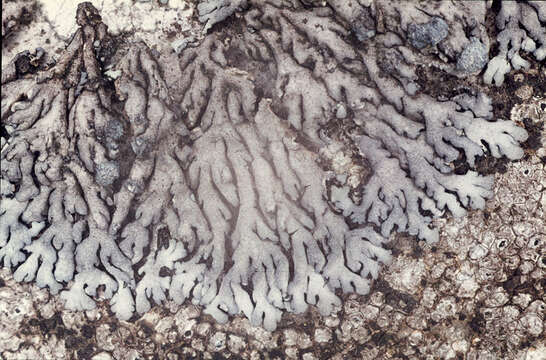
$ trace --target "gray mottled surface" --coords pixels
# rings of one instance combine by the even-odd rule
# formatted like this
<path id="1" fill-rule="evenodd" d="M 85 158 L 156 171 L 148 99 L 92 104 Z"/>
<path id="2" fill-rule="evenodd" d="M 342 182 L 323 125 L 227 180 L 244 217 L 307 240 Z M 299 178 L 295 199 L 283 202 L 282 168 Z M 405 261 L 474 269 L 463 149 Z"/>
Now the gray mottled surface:
<path id="1" fill-rule="evenodd" d="M 546 348 L 544 341 L 545 273 L 545 236 L 544 211 L 546 203 L 544 132 L 539 126 L 544 123 L 544 67 L 532 61 L 530 68 L 511 72 L 505 76 L 505 84 L 491 95 L 495 109 L 504 101 L 503 115 L 527 128 L 532 135 L 523 160 L 515 163 L 489 165 L 492 169 L 506 166 L 506 172 L 495 173 L 494 198 L 487 202 L 485 211 L 472 211 L 465 217 L 455 220 L 451 218 L 434 220 L 440 231 L 439 242 L 427 244 L 402 235 L 393 236 L 394 257 L 391 265 L 383 270 L 367 296 L 343 295 L 341 308 L 330 316 L 321 316 L 313 306 L 303 315 L 285 314 L 274 333 L 252 327 L 247 319 L 238 316 L 221 325 L 197 307 L 168 302 L 151 310 L 135 322 L 120 321 L 111 314 L 107 302 L 88 312 L 66 311 L 60 299 L 33 285 L 15 283 L 9 271 L 2 270 L 0 281 L 0 355 L 6 359 L 53 358 L 135 359 L 144 357 L 173 359 L 204 358 L 403 359 L 407 358 L 526 359 L 542 359 Z M 104 20 L 114 31 L 127 32 L 145 40 L 148 46 L 162 54 L 173 48 L 182 31 L 196 43 L 202 36 L 201 25 L 190 20 L 191 6 L 180 3 L 165 8 L 152 1 L 143 3 L 115 2 L 100 6 Z M 7 2 L 14 8 L 14 18 L 20 17 L 20 3 L 36 13 L 35 22 L 3 22 L 2 33 L 10 35 L 10 42 L 3 50 L 3 59 L 10 59 L 19 51 L 43 46 L 46 58 L 51 57 L 75 28 L 60 17 L 52 3 L 44 2 L 38 11 L 32 2 Z M 333 144 L 324 150 L 324 157 L 341 172 L 352 171 L 351 158 Z M 106 163 L 98 171 L 104 184 L 114 180 L 116 170 Z M 431 74 L 423 88 L 440 88 L 445 85 Z M 43 31 L 52 36 L 48 44 L 36 44 L 35 34 Z M 337 107 L 338 118 L 344 118 L 345 109 Z M 149 20 L 165 16 L 164 24 Z M 472 85 L 480 80 L 471 78 L 464 83 Z M 474 65 L 465 65 L 471 73 Z"/>

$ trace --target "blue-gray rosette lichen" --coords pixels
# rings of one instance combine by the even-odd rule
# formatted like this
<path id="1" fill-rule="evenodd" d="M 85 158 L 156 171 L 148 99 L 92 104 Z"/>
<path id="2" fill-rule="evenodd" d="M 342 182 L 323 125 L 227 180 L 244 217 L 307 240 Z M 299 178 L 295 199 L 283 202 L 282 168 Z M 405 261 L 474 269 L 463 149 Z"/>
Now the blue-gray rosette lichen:
<path id="1" fill-rule="evenodd" d="M 0 259 L 18 281 L 31 281 L 60 295 L 68 308 L 80 310 L 95 308 L 97 299 L 109 299 L 112 311 L 122 320 L 148 311 L 153 303 L 193 301 L 220 322 L 240 313 L 269 330 L 275 329 L 284 311 L 302 313 L 312 304 L 327 315 L 340 305 L 340 292 L 366 294 L 383 265 L 392 258 L 386 244 L 392 232 L 405 232 L 432 243 L 439 237 L 431 221 L 447 212 L 459 217 L 471 209 L 481 209 L 492 194 L 492 178 L 475 171 L 476 159 L 485 156 L 519 159 L 524 154 L 519 143 L 527 139 L 526 131 L 508 120 L 493 119 L 491 100 L 482 92 L 467 88 L 448 98 L 434 98 L 420 84 L 415 66 L 431 63 L 438 70 L 460 77 L 482 70 L 489 42 L 479 17 L 486 14 L 486 3 L 441 4 L 423 12 L 417 4 L 347 0 L 313 1 L 222 1 L 204 1 L 196 7 L 208 33 L 199 45 L 183 49 L 179 55 L 162 60 L 143 43 L 111 38 L 96 9 L 86 2 L 79 5 L 77 15 L 79 28 L 54 66 L 21 68 L 31 55 L 24 52 L 5 67 L 2 74 L 2 152 L 0 224 Z M 543 22 L 522 22 L 532 38 L 544 33 Z M 522 9 L 542 19 L 542 5 L 513 3 Z M 347 155 L 342 162 L 327 156 L 334 148 Z M 454 161 L 467 162 L 467 172 L 454 172 Z M 499 13 L 498 25 L 507 21 L 510 8 Z M 238 18 L 225 24 L 221 22 L 238 10 Z M 361 170 L 356 176 L 347 169 L 354 165 Z M 512 53 L 512 65 L 522 64 Z M 167 66 L 171 77 L 163 76 Z"/>

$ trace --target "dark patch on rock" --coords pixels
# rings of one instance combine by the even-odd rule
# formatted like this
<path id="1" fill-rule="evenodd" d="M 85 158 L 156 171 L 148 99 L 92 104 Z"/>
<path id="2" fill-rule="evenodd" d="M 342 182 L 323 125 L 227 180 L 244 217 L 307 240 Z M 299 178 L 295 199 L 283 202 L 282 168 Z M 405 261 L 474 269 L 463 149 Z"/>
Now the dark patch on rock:
<path id="1" fill-rule="evenodd" d="M 71 336 L 77 333 L 75 331 L 71 329 L 68 329 L 63 325 L 56 327 L 56 334 L 59 339 L 61 339 L 65 337 L 66 336 Z"/>
<path id="2" fill-rule="evenodd" d="M 386 281 L 382 279 L 378 279 L 374 284 L 374 290 L 383 292 L 385 296 L 386 303 L 396 309 L 399 309 L 405 312 L 409 313 L 414 309 L 417 304 L 417 300 L 410 295 L 396 290 L 391 287 Z"/>
<path id="3" fill-rule="evenodd" d="M 524 72 L 511 72 L 505 75 L 505 80 L 502 86 L 497 87 L 495 86 L 486 87 L 485 92 L 491 97 L 493 106 L 493 118 L 498 119 L 510 119 L 511 109 L 517 104 L 522 103 L 521 99 L 514 95 L 517 90 L 523 85 L 527 85 L 533 87 L 533 93 L 540 94 L 545 92 L 546 77 L 544 69 L 544 65 L 534 65 L 532 69 Z M 523 82 L 515 81 L 515 74 L 523 74 L 524 78 Z M 526 57 L 526 53 L 522 53 L 522 57 Z M 537 64 L 533 60 L 532 64 Z"/>
<path id="4" fill-rule="evenodd" d="M 88 339 L 89 339 L 94 337 L 96 333 L 96 329 L 95 326 L 85 324 L 87 325 L 83 325 L 81 330 L 81 334 Z"/>
<path id="5" fill-rule="evenodd" d="M 337 352 L 335 348 L 335 347 L 329 345 L 323 349 L 320 353 L 319 358 L 321 360 L 327 360 L 331 359 L 335 356 Z"/>
<path id="6" fill-rule="evenodd" d="M 268 352 L 268 358 L 271 359 L 284 359 L 285 357 L 284 353 L 282 350 L 278 349 L 273 349 Z"/>
<path id="7" fill-rule="evenodd" d="M 76 336 L 68 336 L 65 340 L 65 345 L 67 348 L 68 349 L 78 348 L 80 344 L 85 341 L 82 337 Z"/>
<path id="8" fill-rule="evenodd" d="M 89 345 L 77 351 L 77 353 L 78 359 L 82 359 L 86 360 L 91 358 L 94 352 L 94 348 L 93 345 Z"/>
<path id="9" fill-rule="evenodd" d="M 423 257 L 423 250 L 421 246 L 420 246 L 418 242 L 412 242 L 412 251 L 410 254 L 412 258 L 414 258 L 419 259 Z"/>
<path id="10" fill-rule="evenodd" d="M 381 331 L 376 333 L 371 336 L 371 340 L 375 345 L 380 346 L 385 346 L 393 344 L 395 341 L 395 335 L 384 331 Z"/>
<path id="11" fill-rule="evenodd" d="M 484 316 L 480 313 L 476 312 L 474 316 L 470 321 L 468 324 L 471 329 L 475 332 L 479 334 L 481 334 L 484 330 L 486 323 Z"/>
<path id="12" fill-rule="evenodd" d="M 443 71 L 437 69 L 433 69 L 419 64 L 416 68 L 416 72 L 417 78 L 415 82 L 419 85 L 420 92 L 425 93 L 435 98 L 451 98 L 462 93 L 463 91 L 463 84 L 460 79 L 455 76 L 448 74 Z"/>
<path id="13" fill-rule="evenodd" d="M 502 174 L 507 171 L 507 165 L 510 160 L 504 156 L 501 158 L 495 158 L 487 154 L 476 159 L 476 169 L 480 175 L 489 175 L 497 173 Z"/>
<path id="14" fill-rule="evenodd" d="M 166 227 L 162 227 L 157 230 L 157 248 L 160 249 L 166 249 L 169 247 L 170 241 L 173 238 L 168 228 Z"/>
<path id="15" fill-rule="evenodd" d="M 538 150 L 542 145 L 542 135 L 541 133 L 544 127 L 544 121 L 542 120 L 539 122 L 533 122 L 533 120 L 529 118 L 523 118 L 523 124 L 528 133 L 528 139 L 521 145 L 525 149 L 534 150 Z"/>
<path id="16" fill-rule="evenodd" d="M 541 289 L 544 289 L 546 284 L 546 279 L 528 279 L 521 274 L 519 269 L 515 269 L 512 273 L 508 275 L 508 279 L 500 284 L 509 295 L 511 297 L 524 293 L 531 295 L 533 299 L 540 299 L 542 295 Z"/>
<path id="17" fill-rule="evenodd" d="M 197 357 L 191 355 L 184 352 L 185 348 L 186 349 L 188 348 L 184 346 L 180 346 L 172 350 L 172 353 L 175 354 L 179 355 L 180 360 L 181 359 L 185 359 L 192 360 L 197 359 Z"/>
<path id="18" fill-rule="evenodd" d="M 33 21 L 34 17 L 38 12 L 38 6 L 36 2 L 33 2 L 28 4 L 30 5 L 23 4 L 20 12 L 16 18 L 12 16 L 7 17 L 2 19 L 2 47 L 4 47 L 8 44 L 8 40 L 13 34 L 17 32 L 22 25 L 28 25 Z M 14 26 L 9 26 L 10 22 L 14 22 Z"/>
<path id="19" fill-rule="evenodd" d="M 15 64 L 16 70 L 18 75 L 21 76 L 31 71 L 32 67 L 30 61 L 30 57 L 28 53 L 29 52 L 21 54 L 20 54 L 16 57 Z"/>
<path id="20" fill-rule="evenodd" d="M 174 270 L 172 270 L 165 266 L 162 266 L 160 269 L 159 276 L 162 277 L 169 277 L 174 275 L 175 274 Z"/>
<path id="21" fill-rule="evenodd" d="M 150 337 L 154 332 L 153 328 L 151 326 L 144 322 L 141 322 L 140 324 L 141 328 L 146 336 L 146 337 Z"/>
<path id="22" fill-rule="evenodd" d="M 232 360 L 243 360 L 243 358 L 241 356 L 237 355 L 231 355 L 229 359 Z"/>
<path id="23" fill-rule="evenodd" d="M 61 318 L 60 313 L 57 313 L 48 319 L 44 319 L 39 321 L 38 325 L 43 335 L 46 336 L 51 333 L 52 333 L 55 328 L 59 325 L 63 325 L 62 319 Z"/>
<path id="24" fill-rule="evenodd" d="M 466 156 L 464 152 L 465 151 L 459 150 L 459 156 L 453 163 L 454 169 L 454 173 L 458 175 L 463 175 L 467 173 L 470 169 L 470 165 L 468 164 Z"/>

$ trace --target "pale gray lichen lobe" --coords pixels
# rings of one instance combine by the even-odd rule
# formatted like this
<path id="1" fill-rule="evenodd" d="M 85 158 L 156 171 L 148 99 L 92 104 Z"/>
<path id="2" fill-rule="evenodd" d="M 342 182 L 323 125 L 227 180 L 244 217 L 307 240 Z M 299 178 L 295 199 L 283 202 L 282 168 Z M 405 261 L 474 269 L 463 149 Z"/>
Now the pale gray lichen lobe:
<path id="1" fill-rule="evenodd" d="M 164 65 L 143 42 L 131 43 L 111 38 L 98 13 L 89 3 L 79 4 L 77 16 L 79 28 L 56 65 L 32 75 L 19 72 L 3 81 L 2 123 L 8 131 L 2 146 L 0 257 L 18 281 L 31 281 L 59 293 L 69 309 L 94 309 L 96 299 L 108 298 L 118 318 L 128 319 L 169 298 L 180 304 L 188 298 L 221 323 L 241 312 L 255 324 L 274 330 L 284 311 L 303 313 L 311 303 L 325 316 L 342 304 L 337 292 L 366 294 L 381 265 L 392 258 L 385 246 L 392 232 L 405 232 L 433 243 L 439 236 L 431 221 L 448 211 L 460 218 L 470 209 L 482 208 L 491 196 L 492 179 L 473 170 L 476 158 L 487 154 L 516 160 L 524 154 L 518 143 L 527 139 L 526 131 L 509 121 L 493 119 L 490 100 L 483 94 L 469 91 L 451 99 L 436 99 L 420 91 L 413 65 L 423 62 L 423 53 L 452 40 L 446 21 L 407 9 L 407 14 L 430 27 L 415 39 L 409 19 L 401 29 L 380 18 L 392 6 L 352 1 L 329 1 L 329 8 L 296 1 L 207 2 L 198 7 L 203 22 L 212 30 L 197 47 L 188 47 Z M 329 138 L 323 130 L 332 122 L 352 123 L 351 131 L 342 130 L 356 157 L 371 172 L 357 194 L 347 181 L 350 177 L 324 169 L 318 163 L 318 152 L 340 139 Z M 108 54 L 117 61 L 108 71 L 116 78 L 107 77 L 101 54 Z M 463 159 L 471 169 L 463 174 L 454 173 L 453 162 Z M 248 7 L 239 18 L 222 27 L 222 19 Z M 445 65 L 447 71 L 457 71 L 454 60 Z M 164 77 L 163 68 L 179 69 Z M 419 50 L 405 44 L 412 39 Z"/>

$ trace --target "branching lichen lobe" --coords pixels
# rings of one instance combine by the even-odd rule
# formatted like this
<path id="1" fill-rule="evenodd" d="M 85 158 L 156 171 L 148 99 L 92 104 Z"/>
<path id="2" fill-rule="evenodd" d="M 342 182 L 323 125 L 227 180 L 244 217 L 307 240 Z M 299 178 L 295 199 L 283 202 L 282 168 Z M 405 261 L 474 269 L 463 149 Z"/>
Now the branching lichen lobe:
<path id="1" fill-rule="evenodd" d="M 310 2 L 272 1 L 206 1 L 197 9 L 210 32 L 198 47 L 184 49 L 178 60 L 179 76 L 165 83 L 159 61 L 142 41 L 120 45 L 114 57 L 119 60 L 107 71 L 115 77 L 113 88 L 97 55 L 115 51 L 97 11 L 88 3 L 79 4 L 77 16 L 78 30 L 54 68 L 32 74 L 17 73 L 2 80 L 2 120 L 10 139 L 2 138 L 0 258 L 19 281 L 32 281 L 61 295 L 70 309 L 93 309 L 96 298 L 109 298 L 116 316 L 126 320 L 169 298 L 179 303 L 189 299 L 221 322 L 241 312 L 255 324 L 274 330 L 284 311 L 300 313 L 315 304 L 323 315 L 331 313 L 341 302 L 337 292 L 366 294 L 381 268 L 392 256 L 385 246 L 392 232 L 405 232 L 431 242 L 439 237 L 431 221 L 447 211 L 462 217 L 468 209 L 481 209 L 491 194 L 492 178 L 480 175 L 474 168 L 486 145 L 492 157 L 518 159 L 524 154 L 518 144 L 527 138 L 525 130 L 506 120 L 492 120 L 491 102 L 482 92 L 462 91 L 453 97 L 436 99 L 421 90 L 414 66 L 422 64 L 422 53 L 444 44 L 445 53 L 463 51 L 464 46 L 452 47 L 448 22 L 432 16 L 415 26 L 401 20 L 404 31 L 421 30 L 411 37 L 380 18 L 391 10 L 354 1 L 330 1 L 327 8 Z M 235 25 L 215 30 L 213 25 L 247 6 Z M 320 154 L 330 154 L 331 171 L 326 171 L 319 163 Z M 324 131 L 334 122 L 348 125 L 336 131 Z M 331 149 L 354 149 L 350 157 Z M 453 60 L 446 72 L 458 74 Z M 368 170 L 354 167 L 355 156 Z"/>

